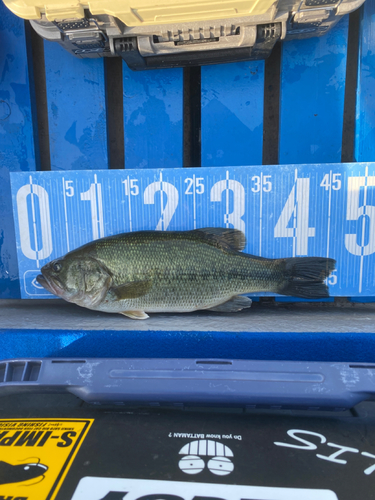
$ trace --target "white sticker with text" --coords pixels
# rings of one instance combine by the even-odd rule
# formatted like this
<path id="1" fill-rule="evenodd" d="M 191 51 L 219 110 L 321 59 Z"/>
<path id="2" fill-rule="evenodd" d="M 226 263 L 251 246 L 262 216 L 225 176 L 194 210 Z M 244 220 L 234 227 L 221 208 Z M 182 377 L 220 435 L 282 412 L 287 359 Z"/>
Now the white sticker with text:
<path id="1" fill-rule="evenodd" d="M 336 494 L 329 490 L 317 489 L 283 488 L 241 485 L 231 485 L 176 481 L 108 478 L 94 477 L 84 477 L 79 483 L 71 500 L 103 500 L 107 498 L 115 498 L 119 500 L 144 500 L 148 499 L 161 500 L 268 500 L 338 500 Z"/>

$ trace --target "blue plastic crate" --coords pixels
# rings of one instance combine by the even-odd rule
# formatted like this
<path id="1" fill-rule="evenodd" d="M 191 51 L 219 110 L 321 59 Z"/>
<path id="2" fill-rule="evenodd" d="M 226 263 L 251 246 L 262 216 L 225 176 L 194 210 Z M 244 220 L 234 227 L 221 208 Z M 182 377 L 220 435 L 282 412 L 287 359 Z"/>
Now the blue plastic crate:
<path id="1" fill-rule="evenodd" d="M 34 304 L 7 302 L 25 295 L 24 280 L 20 282 L 19 269 L 25 264 L 17 256 L 10 182 L 10 172 L 22 173 L 18 178 L 49 179 L 49 169 L 69 181 L 75 176 L 71 171 L 89 171 L 87 178 L 114 167 L 131 176 L 137 175 L 155 183 L 155 169 L 179 169 L 188 166 L 202 166 L 220 181 L 225 169 L 218 175 L 218 167 L 255 166 L 257 178 L 270 167 L 260 168 L 271 146 L 280 164 L 293 164 L 305 172 L 321 171 L 324 191 L 324 176 L 329 172 L 328 192 L 334 184 L 330 165 L 350 161 L 364 163 L 349 167 L 362 178 L 373 177 L 370 162 L 375 162 L 375 33 L 375 0 L 367 0 L 359 13 L 344 17 L 325 37 L 285 42 L 270 60 L 203 67 L 199 70 L 156 70 L 134 73 L 121 61 L 87 60 L 76 59 L 55 44 L 39 40 L 27 24 L 0 5 L 0 290 L 3 327 L 0 343 L 1 357 L 63 355 L 76 356 L 164 356 L 168 357 L 227 356 L 264 359 L 337 360 L 372 361 L 375 352 L 372 342 L 374 312 L 371 305 L 355 304 L 373 301 L 375 275 L 371 255 L 363 257 L 364 247 L 369 248 L 375 224 L 372 214 L 372 181 L 359 186 L 358 210 L 366 205 L 370 210 L 359 215 L 363 221 L 363 242 L 354 242 L 362 251 L 354 257 L 344 247 L 339 258 L 341 270 L 352 278 L 354 284 L 343 288 L 347 292 L 332 294 L 348 296 L 351 301 L 345 308 L 329 303 L 314 316 L 317 304 L 299 305 L 308 312 L 312 327 L 303 319 L 294 320 L 287 299 L 280 299 L 280 307 L 262 315 L 273 318 L 274 326 L 258 317 L 253 325 L 251 310 L 244 320 L 232 315 L 223 326 L 218 316 L 170 317 L 165 326 L 161 317 L 159 326 L 147 322 L 140 330 L 122 318 L 113 318 L 67 306 L 66 314 L 76 314 L 76 325 L 65 329 L 62 314 L 58 325 L 50 318 L 43 327 L 44 310 L 61 307 L 52 302 Z M 340 208 L 340 219 L 334 220 L 338 233 L 354 234 L 353 222 L 345 212 L 348 197 L 340 201 L 332 198 L 332 210 Z M 111 80 L 116 73 L 121 75 L 118 105 L 122 122 L 114 122 Z M 111 158 L 114 140 L 119 140 L 117 125 L 124 153 Z M 287 185 L 282 198 L 273 198 L 281 210 L 292 187 Z M 258 253 L 260 246 L 255 237 L 246 250 Z M 366 273 L 366 287 L 357 287 L 359 272 Z M 359 31 L 358 53 L 349 49 L 355 41 L 356 27 Z M 326 254 L 326 246 L 319 244 L 315 252 Z M 272 68 L 279 77 L 274 80 L 268 79 Z M 94 334 L 90 318 L 101 328 Z M 344 157 L 347 150 L 353 150 L 353 158 Z M 195 105 L 196 122 L 189 115 Z M 186 174 L 176 173 L 176 183 Z M 199 168 L 188 178 L 198 177 Z M 282 324 L 285 310 L 289 318 Z M 358 72 L 350 71 L 355 63 Z M 364 201 L 366 189 L 370 196 Z M 92 236 L 83 234 L 84 241 Z"/>

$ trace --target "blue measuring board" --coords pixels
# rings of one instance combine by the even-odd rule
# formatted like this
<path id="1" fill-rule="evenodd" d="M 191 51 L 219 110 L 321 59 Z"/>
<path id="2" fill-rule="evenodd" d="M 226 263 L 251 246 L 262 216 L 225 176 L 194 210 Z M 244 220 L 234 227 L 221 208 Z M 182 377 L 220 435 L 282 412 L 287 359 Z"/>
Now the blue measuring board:
<path id="1" fill-rule="evenodd" d="M 34 280 L 43 265 L 86 243 L 99 238 L 125 232 L 141 230 L 185 230 L 203 227 L 233 227 L 245 232 L 247 239 L 245 252 L 269 258 L 300 256 L 320 256 L 336 258 L 338 268 L 328 279 L 331 296 L 375 296 L 375 163 L 355 163 L 350 164 L 337 164 L 169 169 L 44 172 L 20 172 L 11 174 L 12 194 L 22 298 L 38 298 L 52 296 Z"/>
<path id="2" fill-rule="evenodd" d="M 13 15 L 0 0 L 0 129 L 0 156 L 1 160 L 0 169 L 0 299 L 19 298 L 19 288 L 15 238 L 12 217 L 12 208 L 9 173 L 11 171 L 35 171 L 37 162 L 34 141 L 34 135 L 31 92 L 32 82 L 30 78 L 27 54 L 25 24 L 23 20 Z"/>

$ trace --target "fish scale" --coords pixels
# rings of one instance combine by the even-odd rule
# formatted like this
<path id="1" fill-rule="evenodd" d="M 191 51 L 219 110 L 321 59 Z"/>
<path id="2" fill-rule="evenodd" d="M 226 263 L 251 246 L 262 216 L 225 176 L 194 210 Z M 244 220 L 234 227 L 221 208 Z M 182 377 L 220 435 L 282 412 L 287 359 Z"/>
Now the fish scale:
<path id="1" fill-rule="evenodd" d="M 42 276 L 37 279 L 43 286 L 66 300 L 91 309 L 107 312 L 115 312 L 142 319 L 147 317 L 146 312 L 188 312 L 196 310 L 213 308 L 217 311 L 235 311 L 250 306 L 251 300 L 237 297 L 242 294 L 263 291 L 311 297 L 328 296 L 327 288 L 323 281 L 333 269 L 335 262 L 331 259 L 309 257 L 305 258 L 267 259 L 246 254 L 241 252 L 246 243 L 244 235 L 240 231 L 233 229 L 206 228 L 198 230 L 173 232 L 145 231 L 118 235 L 97 240 L 75 250 L 43 267 Z"/>
<path id="2" fill-rule="evenodd" d="M 198 309 L 204 309 L 230 299 L 234 294 L 259 291 L 270 287 L 270 282 L 281 279 L 280 273 L 272 272 L 272 265 L 265 266 L 264 262 L 250 259 L 246 254 L 227 254 L 221 249 L 197 241 L 167 239 L 163 241 L 147 241 L 148 235 L 142 235 L 135 244 L 128 247 L 125 242 L 121 245 L 96 244 L 96 259 L 105 264 L 113 274 L 115 286 L 129 281 L 148 280 L 152 275 L 153 283 L 151 291 L 146 296 L 131 300 L 119 301 L 101 305 L 104 310 L 110 307 L 112 311 L 141 310 L 152 312 L 163 311 L 167 308 L 177 312 L 186 312 Z M 121 254 L 123 264 L 118 266 Z"/>

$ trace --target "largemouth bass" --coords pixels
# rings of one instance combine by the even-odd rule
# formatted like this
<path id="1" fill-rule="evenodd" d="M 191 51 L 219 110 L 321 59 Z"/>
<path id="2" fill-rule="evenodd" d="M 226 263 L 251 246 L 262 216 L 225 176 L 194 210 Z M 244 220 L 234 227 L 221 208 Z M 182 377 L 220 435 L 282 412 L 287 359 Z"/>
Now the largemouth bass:
<path id="1" fill-rule="evenodd" d="M 162 312 L 189 312 L 199 310 L 210 310 L 226 312 L 238 311 L 251 305 L 251 299 L 240 295 L 253 292 L 269 292 L 307 298 L 323 298 L 330 295 L 324 281 L 335 268 L 335 260 L 317 257 L 303 257 L 276 259 L 268 259 L 242 253 L 246 243 L 244 233 L 235 229 L 205 228 L 196 230 L 171 232 L 145 231 L 121 234 L 96 240 L 68 253 L 63 257 L 52 261 L 41 269 L 42 274 L 37 277 L 38 282 L 49 291 L 65 300 L 93 310 L 122 314 L 135 319 L 147 319 L 147 313 Z"/>

